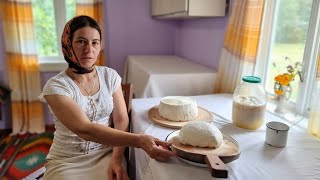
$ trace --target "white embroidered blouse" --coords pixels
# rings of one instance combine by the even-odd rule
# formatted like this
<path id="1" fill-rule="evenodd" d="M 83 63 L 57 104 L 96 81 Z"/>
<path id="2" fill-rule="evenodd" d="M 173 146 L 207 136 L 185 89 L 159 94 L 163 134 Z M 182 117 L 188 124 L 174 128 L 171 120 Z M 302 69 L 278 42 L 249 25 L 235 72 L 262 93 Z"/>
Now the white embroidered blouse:
<path id="1" fill-rule="evenodd" d="M 42 102 L 46 102 L 44 96 L 56 94 L 71 97 L 75 102 L 81 106 L 87 116 L 92 122 L 108 126 L 109 124 L 110 115 L 113 110 L 113 98 L 112 96 L 121 84 L 121 78 L 116 71 L 108 67 L 96 66 L 96 68 L 100 85 L 98 92 L 90 97 L 82 95 L 79 88 L 73 80 L 64 71 L 49 79 L 45 85 L 42 92 L 39 97 Z M 101 149 L 110 147 L 98 143 L 86 141 L 75 134 L 62 124 L 54 114 L 49 106 L 50 111 L 53 116 L 56 131 L 54 133 L 53 143 L 48 154 L 47 159 L 62 159 L 68 157 L 72 157 L 89 153 Z M 70 119 L 73 121 L 77 121 L 77 119 Z"/>

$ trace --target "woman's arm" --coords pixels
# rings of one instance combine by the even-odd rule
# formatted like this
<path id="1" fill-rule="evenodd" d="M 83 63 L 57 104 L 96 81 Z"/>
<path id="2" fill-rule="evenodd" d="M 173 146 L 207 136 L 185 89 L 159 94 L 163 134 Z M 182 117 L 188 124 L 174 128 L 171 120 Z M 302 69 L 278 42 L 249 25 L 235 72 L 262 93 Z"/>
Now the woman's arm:
<path id="1" fill-rule="evenodd" d="M 119 87 L 113 95 L 113 99 L 114 107 L 112 114 L 113 117 L 112 117 L 114 128 L 120 130 L 124 131 L 128 131 L 128 123 L 129 125 L 128 115 L 124 98 L 122 91 L 122 87 L 120 85 Z M 115 176 L 116 178 L 117 179 L 129 179 L 127 173 L 124 169 L 122 165 L 125 147 L 121 147 L 115 146 L 114 148 L 113 146 L 112 158 L 111 158 L 108 170 L 108 179 L 114 179 Z"/>
<path id="2" fill-rule="evenodd" d="M 128 146 L 141 148 L 152 158 L 162 161 L 168 160 L 168 157 L 175 156 L 173 152 L 162 148 L 163 147 L 168 148 L 172 143 L 165 142 L 151 136 L 147 135 L 130 133 L 115 129 L 102 125 L 94 123 L 91 123 L 81 108 L 74 100 L 69 97 L 58 95 L 46 95 L 45 98 L 50 107 L 57 118 L 70 130 L 85 140 L 89 141 L 93 141 L 102 144 L 110 145 L 115 146 Z"/>
<path id="3" fill-rule="evenodd" d="M 122 131 L 128 131 L 128 125 L 129 123 L 127 110 L 123 95 L 121 86 L 119 86 L 119 87 L 116 91 L 113 96 L 114 107 L 112 115 L 113 115 L 113 119 L 114 127 L 115 128 Z M 124 147 L 114 147 L 112 156 L 117 159 L 121 159 L 123 157 Z"/>
<path id="4" fill-rule="evenodd" d="M 70 130 L 76 134 L 84 140 L 97 142 L 101 144 L 105 144 L 115 146 L 126 146 L 139 147 L 138 142 L 140 135 L 136 134 L 132 134 L 118 130 L 102 125 L 94 123 L 91 123 L 84 112 L 81 108 L 74 100 L 69 97 L 58 95 L 46 95 L 45 98 L 53 112 L 60 121 Z"/>

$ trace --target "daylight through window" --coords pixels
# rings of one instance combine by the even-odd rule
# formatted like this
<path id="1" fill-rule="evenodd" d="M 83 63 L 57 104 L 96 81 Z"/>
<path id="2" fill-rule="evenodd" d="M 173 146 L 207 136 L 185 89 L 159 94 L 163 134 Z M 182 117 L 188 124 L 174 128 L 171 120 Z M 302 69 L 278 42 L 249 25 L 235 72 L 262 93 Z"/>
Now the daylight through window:
<path id="1" fill-rule="evenodd" d="M 44 0 L 46 1 L 40 0 L 32 0 L 32 8 L 33 12 L 35 33 L 37 45 L 37 50 L 39 57 L 40 61 L 58 61 L 63 59 L 61 50 L 60 45 L 60 39 L 63 28 L 65 23 L 75 15 L 75 0 Z"/>

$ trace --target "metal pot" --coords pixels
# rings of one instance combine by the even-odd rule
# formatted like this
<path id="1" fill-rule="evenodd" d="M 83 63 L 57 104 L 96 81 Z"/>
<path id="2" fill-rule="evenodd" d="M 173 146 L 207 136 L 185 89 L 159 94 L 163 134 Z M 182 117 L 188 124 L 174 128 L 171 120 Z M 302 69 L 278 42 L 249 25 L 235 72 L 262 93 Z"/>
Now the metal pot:
<path id="1" fill-rule="evenodd" d="M 270 145 L 276 147 L 282 147 L 286 146 L 289 127 L 287 124 L 279 122 L 273 121 L 271 122 L 269 122 L 265 125 L 267 126 L 266 133 L 266 137 L 265 142 Z"/>

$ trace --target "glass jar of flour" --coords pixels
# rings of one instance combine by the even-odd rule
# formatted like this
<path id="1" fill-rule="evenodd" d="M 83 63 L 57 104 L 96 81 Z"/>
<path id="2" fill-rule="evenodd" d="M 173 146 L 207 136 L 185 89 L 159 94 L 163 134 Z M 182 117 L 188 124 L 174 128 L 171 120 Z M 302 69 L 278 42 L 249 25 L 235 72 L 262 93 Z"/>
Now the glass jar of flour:
<path id="1" fill-rule="evenodd" d="M 266 108 L 267 100 L 267 96 L 265 91 L 262 85 L 260 84 L 261 80 L 259 77 L 251 76 L 244 76 L 242 79 L 243 82 L 235 89 L 233 96 L 233 102 L 232 117 L 233 123 L 237 126 L 241 128 L 247 129 L 254 130 L 258 129 L 264 122 Z"/>

